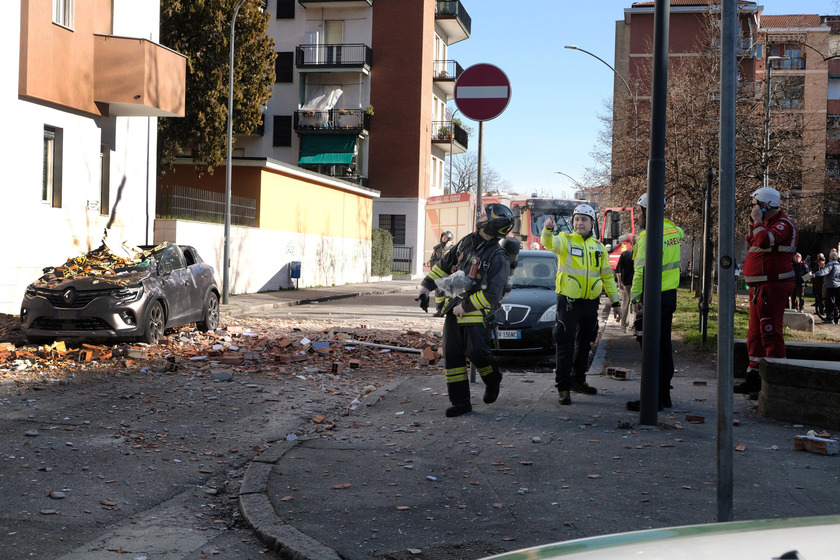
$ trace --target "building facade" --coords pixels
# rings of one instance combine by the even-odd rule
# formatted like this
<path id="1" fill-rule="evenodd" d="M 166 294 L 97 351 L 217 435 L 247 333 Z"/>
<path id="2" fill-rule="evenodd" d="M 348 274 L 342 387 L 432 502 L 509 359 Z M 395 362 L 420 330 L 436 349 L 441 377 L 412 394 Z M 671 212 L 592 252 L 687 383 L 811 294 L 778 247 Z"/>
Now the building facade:
<path id="1" fill-rule="evenodd" d="M 422 271 L 425 202 L 430 196 L 443 194 L 447 155 L 467 150 L 467 135 L 447 111 L 447 102 L 454 98 L 454 84 L 463 69 L 449 54 L 449 46 L 469 37 L 471 25 L 469 14 L 459 0 L 275 0 L 266 7 L 272 15 L 269 31 L 277 48 L 276 79 L 273 95 L 265 111 L 264 132 L 236 138 L 235 156 L 265 158 L 371 189 L 380 195 L 373 200 L 372 227 L 389 230 L 394 237 L 395 253 L 408 267 L 408 272 L 416 274 Z"/>
<path id="2" fill-rule="evenodd" d="M 8 3 L 2 23 L 3 65 L 11 79 L 4 80 L 0 90 L 9 129 L 3 152 L 9 176 L 0 208 L 6 266 L 0 272 L 0 312 L 18 314 L 25 287 L 42 274 L 43 267 L 56 266 L 101 245 L 106 229 L 109 243 L 136 245 L 152 243 L 155 205 L 157 118 L 184 116 L 186 58 L 157 43 L 159 24 L 159 3 L 122 0 L 23 0 Z"/>

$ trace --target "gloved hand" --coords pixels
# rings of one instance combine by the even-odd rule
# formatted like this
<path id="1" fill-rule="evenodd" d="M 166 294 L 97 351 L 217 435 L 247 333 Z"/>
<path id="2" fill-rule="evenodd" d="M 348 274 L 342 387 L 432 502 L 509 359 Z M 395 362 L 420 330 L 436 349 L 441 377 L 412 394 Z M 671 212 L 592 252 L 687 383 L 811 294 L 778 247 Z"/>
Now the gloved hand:
<path id="1" fill-rule="evenodd" d="M 459 304 L 453 308 L 452 311 L 455 316 L 459 318 L 463 316 L 465 313 L 465 311 L 462 304 Z"/>
<path id="2" fill-rule="evenodd" d="M 418 297 L 414 300 L 419 302 L 421 309 L 428 314 L 428 310 L 430 298 L 429 296 L 430 292 L 427 288 L 421 287 Z"/>

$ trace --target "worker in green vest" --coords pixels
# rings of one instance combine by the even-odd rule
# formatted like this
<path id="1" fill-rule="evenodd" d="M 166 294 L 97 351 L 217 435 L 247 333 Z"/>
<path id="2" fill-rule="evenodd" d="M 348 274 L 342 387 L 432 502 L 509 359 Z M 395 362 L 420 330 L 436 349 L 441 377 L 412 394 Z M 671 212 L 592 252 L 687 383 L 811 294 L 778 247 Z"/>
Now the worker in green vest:
<path id="1" fill-rule="evenodd" d="M 658 410 L 671 407 L 670 385 L 674 372 L 673 351 L 671 337 L 672 320 L 677 304 L 677 289 L 680 279 L 681 245 L 685 236 L 684 232 L 670 220 L 664 218 L 663 229 L 662 275 L 661 292 L 660 368 Z M 646 237 L 646 213 L 648 206 L 648 200 L 646 192 L 638 199 L 637 204 L 640 210 L 636 214 L 640 231 L 637 243 L 633 246 L 634 266 L 634 277 L 630 292 L 631 300 L 637 317 L 634 326 L 640 346 L 642 342 L 643 322 L 643 289 L 645 265 Z M 627 401 L 627 410 L 636 411 L 640 410 L 640 401 Z"/>

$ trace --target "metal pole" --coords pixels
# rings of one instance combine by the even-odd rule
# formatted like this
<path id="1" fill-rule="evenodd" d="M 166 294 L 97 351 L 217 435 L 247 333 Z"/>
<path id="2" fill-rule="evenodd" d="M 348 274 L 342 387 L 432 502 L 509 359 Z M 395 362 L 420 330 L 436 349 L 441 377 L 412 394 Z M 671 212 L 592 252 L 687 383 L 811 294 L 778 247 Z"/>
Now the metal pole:
<path id="1" fill-rule="evenodd" d="M 711 204 L 712 188 L 714 177 L 714 172 L 711 167 L 707 170 L 706 177 L 706 187 L 704 193 L 702 261 L 703 273 L 701 287 L 701 296 L 699 304 L 700 316 L 700 328 L 703 343 L 707 342 L 707 335 L 708 315 L 711 299 L 711 285 L 712 261 L 713 255 L 711 235 Z"/>
<path id="2" fill-rule="evenodd" d="M 230 286 L 229 287 L 230 249 L 231 205 L 231 196 L 232 188 L 231 184 L 232 172 L 232 146 L 233 112 L 234 61 L 235 21 L 244 0 L 239 0 L 235 8 L 231 22 L 230 35 L 229 78 L 227 129 L 227 138 L 226 143 L 227 151 L 226 174 L 225 205 L 224 244 L 222 268 L 223 268 L 223 286 L 222 303 L 227 304 L 229 300 Z"/>
<path id="3" fill-rule="evenodd" d="M 477 220 L 477 216 L 481 214 L 482 208 L 483 169 L 483 145 L 484 125 L 484 121 L 479 121 L 478 148 L 477 190 L 475 215 L 473 220 Z"/>
<path id="4" fill-rule="evenodd" d="M 737 38 L 739 33 L 738 14 L 738 0 L 723 0 L 722 11 L 721 74 L 719 190 L 719 221 L 718 250 L 720 270 L 719 278 L 717 356 L 718 377 L 717 454 L 718 478 L 717 490 L 718 522 L 732 521 L 733 516 L 733 435 L 732 431 L 733 403 L 734 316 L 735 304 L 734 251 L 736 118 L 737 80 L 738 74 L 737 51 Z"/>
<path id="5" fill-rule="evenodd" d="M 653 87 L 651 101 L 651 139 L 648 169 L 648 205 L 646 213 L 646 233 L 645 270 L 643 287 L 644 321 L 642 348 L 642 373 L 640 397 L 640 424 L 656 426 L 660 375 L 660 355 L 662 274 L 664 209 L 665 159 L 668 59 L 668 42 L 670 3 L 659 0 L 655 3 L 654 14 Z"/>
<path id="6" fill-rule="evenodd" d="M 762 165 L 763 169 L 763 187 L 769 186 L 769 161 L 770 139 L 770 112 L 771 90 L 771 63 L 769 55 L 769 49 L 765 48 L 766 55 L 765 58 L 765 69 L 766 79 L 764 107 L 765 111 L 764 120 L 764 137 Z"/>

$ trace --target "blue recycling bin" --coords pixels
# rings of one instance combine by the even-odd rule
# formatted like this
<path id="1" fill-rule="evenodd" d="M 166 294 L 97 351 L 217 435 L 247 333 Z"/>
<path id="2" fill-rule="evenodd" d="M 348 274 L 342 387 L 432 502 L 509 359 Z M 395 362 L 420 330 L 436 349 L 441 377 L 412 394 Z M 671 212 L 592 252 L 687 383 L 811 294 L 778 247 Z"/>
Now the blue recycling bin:
<path id="1" fill-rule="evenodd" d="M 300 279 L 301 275 L 301 261 L 292 261 L 289 265 L 289 274 L 290 278 L 295 279 Z"/>

